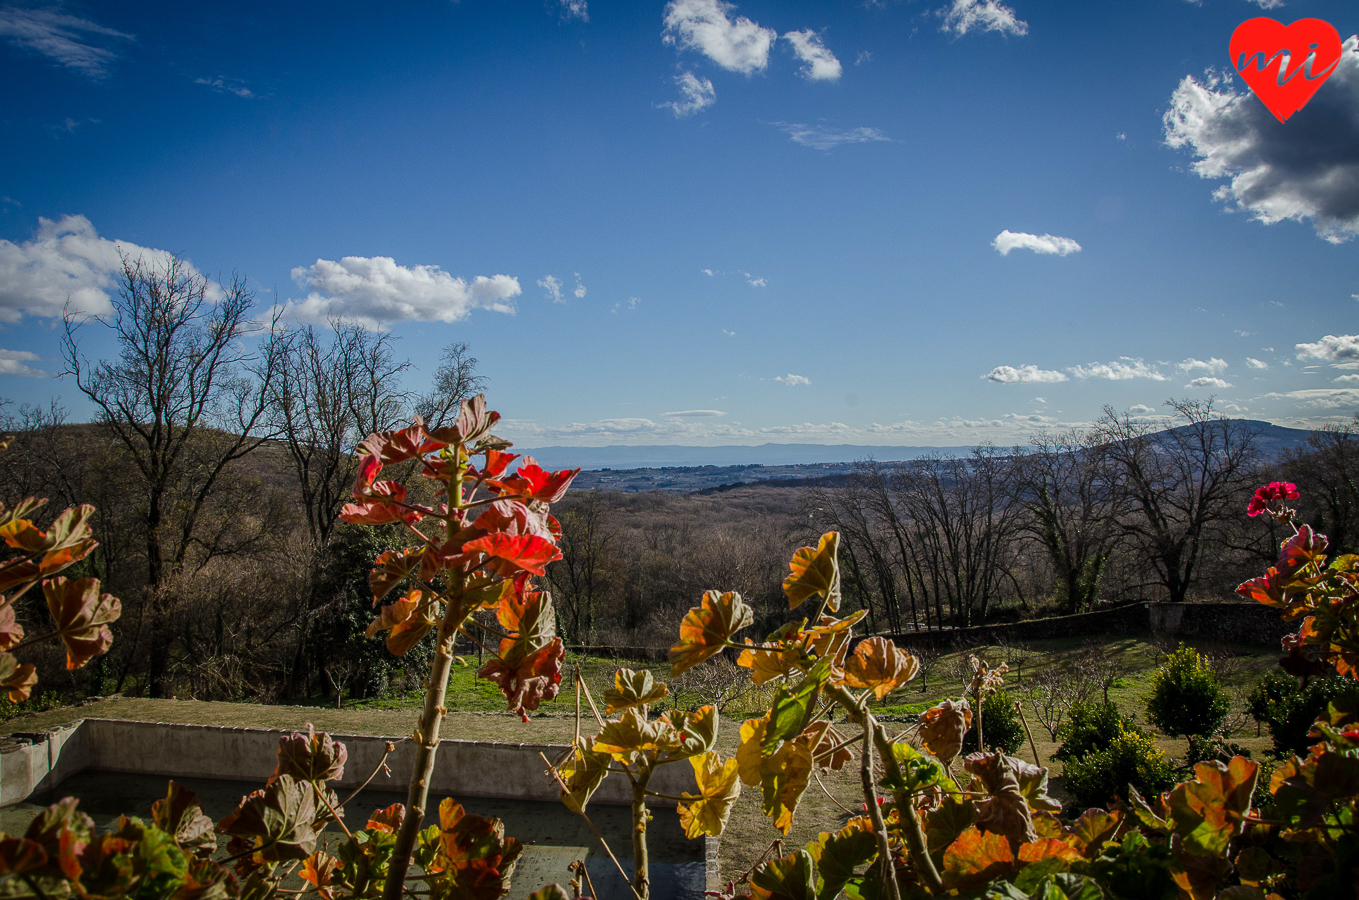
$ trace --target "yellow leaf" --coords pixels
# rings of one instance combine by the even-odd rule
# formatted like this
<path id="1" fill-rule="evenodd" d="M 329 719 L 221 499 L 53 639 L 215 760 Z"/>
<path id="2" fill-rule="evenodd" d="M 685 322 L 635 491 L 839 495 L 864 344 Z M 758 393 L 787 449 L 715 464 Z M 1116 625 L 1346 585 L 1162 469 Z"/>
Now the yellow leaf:
<path id="1" fill-rule="evenodd" d="M 606 691 L 604 697 L 607 705 L 605 714 L 612 715 L 624 709 L 637 706 L 645 707 L 670 695 L 668 688 L 664 683 L 655 683 L 651 674 L 647 669 L 638 672 L 628 668 L 620 668 L 615 674 L 615 687 Z"/>
<path id="2" fill-rule="evenodd" d="M 729 817 L 733 804 L 739 796 L 741 788 L 737 760 L 729 758 L 724 764 L 714 751 L 690 758 L 700 794 L 696 797 L 687 793 L 684 798 L 693 799 L 693 803 L 677 805 L 680 820 L 688 838 L 694 839 L 704 834 L 715 837 L 720 836 Z"/>

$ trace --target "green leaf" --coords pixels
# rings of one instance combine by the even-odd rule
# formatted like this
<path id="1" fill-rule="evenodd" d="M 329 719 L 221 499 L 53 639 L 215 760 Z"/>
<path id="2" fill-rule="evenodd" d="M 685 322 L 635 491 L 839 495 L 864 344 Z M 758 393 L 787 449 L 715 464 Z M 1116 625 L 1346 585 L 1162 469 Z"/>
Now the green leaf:
<path id="1" fill-rule="evenodd" d="M 1181 839 L 1180 845 L 1188 852 L 1217 856 L 1225 855 L 1231 842 L 1244 828 L 1244 818 L 1250 811 L 1252 796 L 1258 776 L 1258 765 L 1241 757 L 1234 757 L 1228 765 L 1215 760 L 1195 765 L 1195 778 L 1178 786 L 1171 792 L 1169 803 L 1176 833 Z"/>
<path id="2" fill-rule="evenodd" d="M 256 860 L 264 862 L 277 862 L 283 860 L 303 860 L 314 851 L 318 835 L 313 826 L 316 816 L 315 791 L 310 783 L 299 782 L 287 774 L 278 776 L 265 787 L 244 797 L 237 809 L 218 823 L 217 832 L 254 841 Z"/>
<path id="3" fill-rule="evenodd" d="M 595 752 L 593 748 L 594 738 L 583 738 L 580 746 L 576 747 L 572 755 L 562 766 L 559 773 L 567 787 L 561 791 L 562 802 L 575 813 L 584 813 L 591 797 L 607 776 L 611 758 L 608 754 Z"/>
<path id="4" fill-rule="evenodd" d="M 751 897 L 755 900 L 817 900 L 815 863 L 808 850 L 798 850 L 788 856 L 771 860 L 756 868 L 750 878 Z"/>
<path id="5" fill-rule="evenodd" d="M 901 778 L 895 779 L 884 776 L 879 785 L 888 790 L 910 793 L 941 785 L 951 792 L 957 792 L 957 787 L 944 768 L 938 761 L 925 755 L 906 743 L 897 743 L 892 746 L 893 756 L 897 763 Z"/>
<path id="6" fill-rule="evenodd" d="M 818 900 L 834 900 L 852 878 L 856 877 L 855 869 L 870 864 L 877 858 L 878 849 L 875 835 L 857 823 L 851 823 L 837 833 L 823 832 L 806 848 L 814 860 L 819 878 L 817 894 Z"/>
<path id="7" fill-rule="evenodd" d="M 196 794 L 171 780 L 168 786 L 167 796 L 154 802 L 152 806 L 152 821 L 157 827 L 173 836 L 180 847 L 194 854 L 211 854 L 217 848 L 217 841 L 212 820 L 203 813 Z"/>
<path id="8" fill-rule="evenodd" d="M 605 691 L 606 715 L 612 715 L 624 709 L 639 706 L 645 707 L 664 698 L 669 695 L 668 687 L 663 683 L 654 682 L 650 671 L 644 670 L 638 672 L 628 668 L 620 668 L 615 674 L 615 687 Z"/>
<path id="9" fill-rule="evenodd" d="M 773 753 L 780 742 L 795 737 L 807 727 L 815 713 L 818 699 L 830 672 L 832 660 L 822 658 L 795 687 L 780 686 L 773 705 L 771 722 L 766 732 L 762 748 L 765 754 Z"/>
<path id="10" fill-rule="evenodd" d="M 681 759 L 708 752 L 714 749 L 720 720 L 713 705 L 706 705 L 695 711 L 669 710 L 662 714 L 660 718 L 672 726 L 677 736 L 677 747 L 668 752 L 668 759 Z"/>

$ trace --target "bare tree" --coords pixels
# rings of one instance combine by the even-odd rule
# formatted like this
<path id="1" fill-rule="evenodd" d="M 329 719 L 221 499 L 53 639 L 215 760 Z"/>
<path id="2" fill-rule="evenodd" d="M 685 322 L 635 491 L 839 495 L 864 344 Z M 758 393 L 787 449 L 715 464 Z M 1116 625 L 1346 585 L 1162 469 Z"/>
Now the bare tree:
<path id="1" fill-rule="evenodd" d="M 547 577 L 553 589 L 553 595 L 559 618 L 558 630 L 574 643 L 592 644 L 596 613 L 609 576 L 609 560 L 615 536 L 609 525 L 607 507 L 598 493 L 584 492 L 561 503 L 558 508 L 558 517 L 562 531 L 560 546 L 562 558 L 547 568 Z"/>
<path id="2" fill-rule="evenodd" d="M 1288 479 L 1297 482 L 1303 491 L 1303 499 L 1313 511 L 1308 519 L 1317 530 L 1327 535 L 1332 550 L 1338 554 L 1359 551 L 1359 413 L 1353 422 L 1342 425 L 1329 425 L 1309 435 L 1306 448 L 1285 453 L 1285 462 Z"/>
<path id="3" fill-rule="evenodd" d="M 1034 536 L 1045 550 L 1053 568 L 1057 599 L 1066 612 L 1075 613 L 1089 609 L 1098 599 L 1100 578 L 1118 538 L 1119 494 L 1103 455 L 1095 452 L 1087 434 L 1075 430 L 1054 434 L 1041 434 L 1033 438 L 1029 453 L 1016 453 L 1016 486 L 1019 497 L 1030 514 L 1020 527 Z"/>
<path id="4" fill-rule="evenodd" d="M 1214 412 L 1212 401 L 1185 400 L 1167 401 L 1176 414 L 1178 426 L 1164 429 L 1106 406 L 1093 431 L 1100 451 L 1115 471 L 1130 512 L 1122 520 L 1122 533 L 1132 544 L 1140 561 L 1166 591 L 1170 602 L 1184 602 L 1200 577 L 1207 549 L 1229 543 L 1224 533 L 1241 517 L 1243 491 L 1247 491 L 1259 459 L 1253 428 L 1241 421 L 1228 419 Z"/>
<path id="5" fill-rule="evenodd" d="M 1059 664 L 1049 666 L 1030 675 L 1023 687 L 1029 710 L 1033 711 L 1040 724 L 1048 733 L 1052 741 L 1056 741 L 1062 724 L 1076 703 L 1088 699 L 1094 686 L 1082 673 L 1074 670 L 1068 665 Z"/>
<path id="6" fill-rule="evenodd" d="M 478 360 L 470 355 L 470 348 L 466 342 L 452 342 L 444 348 L 439 369 L 435 373 L 434 381 L 430 391 L 419 398 L 415 405 L 416 411 L 431 428 L 440 427 L 450 415 L 456 415 L 463 400 L 471 397 L 483 390 L 486 378 L 476 373 Z"/>
<path id="7" fill-rule="evenodd" d="M 342 506 L 348 499 L 358 463 L 352 450 L 369 433 L 394 429 L 405 416 L 408 396 L 400 388 L 400 376 L 411 364 L 394 359 L 390 335 L 368 331 L 360 326 L 335 322 L 330 337 L 310 326 L 285 336 L 278 371 L 270 396 L 269 419 L 285 443 L 294 466 L 313 544 L 323 548 L 329 541 Z"/>
<path id="8" fill-rule="evenodd" d="M 125 256 L 111 320 L 94 320 L 111 331 L 119 349 L 117 360 L 92 364 L 81 353 L 78 338 L 82 325 L 67 316 L 63 344 L 67 370 L 80 390 L 97 406 L 100 420 L 126 450 L 140 477 L 148 596 L 153 595 L 169 575 L 181 569 L 192 547 L 200 516 L 228 466 L 257 448 L 269 435 L 261 429 L 278 363 L 277 344 L 270 333 L 259 352 L 248 351 L 243 340 L 255 327 L 250 317 L 255 295 L 238 276 L 219 289 L 180 258 L 170 257 L 160 264 Z M 163 694 L 168 648 L 158 644 L 150 652 L 151 692 Z"/>

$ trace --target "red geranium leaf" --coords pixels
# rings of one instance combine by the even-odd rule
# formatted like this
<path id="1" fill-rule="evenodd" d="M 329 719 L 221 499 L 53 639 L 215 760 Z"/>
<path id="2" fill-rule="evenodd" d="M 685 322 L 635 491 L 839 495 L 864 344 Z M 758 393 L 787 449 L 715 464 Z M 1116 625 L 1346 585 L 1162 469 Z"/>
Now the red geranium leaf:
<path id="1" fill-rule="evenodd" d="M 542 701 L 556 698 L 561 680 L 561 665 L 565 652 L 560 637 L 553 637 L 546 645 L 527 655 L 515 666 L 498 657 L 491 660 L 479 671 L 479 675 L 495 682 L 508 702 L 509 711 L 518 713 L 524 722 L 528 721 L 527 711 L 536 710 Z"/>
<path id="2" fill-rule="evenodd" d="M 1282 546 L 1280 556 L 1276 566 L 1281 581 L 1286 584 L 1306 565 L 1322 558 L 1328 545 L 1327 537 L 1314 532 L 1310 525 L 1303 524 L 1299 529 L 1297 534 L 1287 540 Z"/>
<path id="3" fill-rule="evenodd" d="M 38 564 L 28 559 L 21 557 L 17 557 L 0 563 L 0 591 L 7 591 L 15 587 L 35 580 L 42 576 L 41 570 Z"/>
<path id="4" fill-rule="evenodd" d="M 426 437 L 422 425 L 416 424 L 404 429 L 395 431 L 371 434 L 358 446 L 358 454 L 375 457 L 381 464 L 393 464 L 420 456 L 426 442 Z"/>
<path id="5" fill-rule="evenodd" d="M 32 688 L 37 682 L 35 666 L 31 664 L 20 665 L 12 654 L 6 653 L 0 653 L 0 689 L 7 690 L 10 701 L 16 703 L 29 698 Z"/>
<path id="6" fill-rule="evenodd" d="M 333 740 L 330 735 L 325 733 L 317 734 L 309 722 L 307 733 L 294 732 L 279 739 L 278 764 L 271 778 L 286 774 L 300 781 L 325 782 L 342 778 L 348 751 L 344 744 Z"/>
<path id="7" fill-rule="evenodd" d="M 498 478 L 504 473 L 510 463 L 519 458 L 520 455 L 489 448 L 486 452 L 486 460 L 485 465 L 479 474 L 481 478 Z"/>
<path id="8" fill-rule="evenodd" d="M 446 444 L 471 444 L 484 435 L 496 424 L 500 417 L 499 413 L 487 410 L 483 393 L 462 402 L 458 417 L 452 425 L 439 428 L 430 432 L 431 437 Z"/>
<path id="9" fill-rule="evenodd" d="M 312 885 L 322 900 L 332 900 L 341 894 L 337 892 L 337 878 L 342 868 L 340 860 L 321 851 L 317 851 L 305 859 L 300 875 L 302 879 Z"/>
<path id="10" fill-rule="evenodd" d="M 488 568 L 501 575 L 509 578 L 521 570 L 539 576 L 545 574 L 546 565 L 563 557 L 560 550 L 550 541 L 536 535 L 511 535 L 497 532 L 463 545 L 463 551 L 468 553 L 479 552 L 484 553 L 489 557 Z"/>
<path id="11" fill-rule="evenodd" d="M 118 619 L 121 612 L 120 601 L 108 594 L 99 594 L 99 579 L 85 578 L 74 580 L 58 577 L 45 581 L 42 586 L 52 617 L 56 624 L 56 632 L 61 638 L 67 650 L 67 669 L 80 668 L 92 658 L 105 652 L 112 643 L 112 635 L 109 624 Z"/>
<path id="12" fill-rule="evenodd" d="M 41 868 L 48 863 L 48 855 L 39 843 L 22 838 L 7 836 L 0 840 L 0 877 L 21 875 Z"/>
<path id="13" fill-rule="evenodd" d="M 1239 585 L 1235 592 L 1242 596 L 1270 606 L 1288 606 L 1283 589 L 1279 584 L 1278 570 L 1271 567 L 1265 575 L 1251 579 Z"/>
<path id="14" fill-rule="evenodd" d="M 25 633 L 23 627 L 17 622 L 12 603 L 0 608 L 0 651 L 8 650 L 21 641 Z M 3 597 L 0 597 L 0 602 L 3 602 Z"/>
<path id="15" fill-rule="evenodd" d="M 374 597 L 374 605 L 381 601 L 394 588 L 402 581 L 409 577 L 422 564 L 425 547 L 410 547 L 403 549 L 386 551 L 379 555 L 369 576 L 369 584 Z"/>
<path id="16" fill-rule="evenodd" d="M 503 485 L 506 491 L 528 494 L 531 499 L 547 503 L 556 502 L 564 495 L 573 479 L 580 473 L 580 469 L 547 472 L 535 463 L 530 456 L 525 458 L 512 477 L 504 480 Z"/>
<path id="17" fill-rule="evenodd" d="M 405 818 L 405 806 L 398 802 L 384 809 L 376 810 L 370 817 L 366 825 L 366 830 L 390 833 L 398 832 Z"/>
<path id="18" fill-rule="evenodd" d="M 353 491 L 354 496 L 361 497 L 367 493 L 375 481 L 382 468 L 382 464 L 378 457 L 370 455 L 360 456 L 360 461 Z"/>

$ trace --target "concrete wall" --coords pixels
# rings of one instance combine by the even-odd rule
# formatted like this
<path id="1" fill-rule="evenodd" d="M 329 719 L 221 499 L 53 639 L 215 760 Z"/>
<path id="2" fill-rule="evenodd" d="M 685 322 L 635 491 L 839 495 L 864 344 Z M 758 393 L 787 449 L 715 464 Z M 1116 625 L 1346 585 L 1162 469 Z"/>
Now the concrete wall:
<path id="1" fill-rule="evenodd" d="M 12 736 L 16 741 L 0 750 L 0 807 L 20 802 L 38 788 L 49 789 L 83 769 L 176 777 L 216 778 L 262 784 L 275 768 L 278 739 L 290 732 L 263 729 L 90 719 L 54 731 Z M 522 744 L 444 740 L 440 744 L 431 781 L 432 793 L 548 801 L 559 800 L 559 788 L 547 775 L 539 751 L 555 762 L 567 749 L 565 745 Z M 413 771 L 416 747 L 410 740 L 367 736 L 333 735 L 347 747 L 348 759 L 338 789 L 359 787 L 378 766 L 389 739 L 397 746 L 387 758 L 390 776 L 379 774 L 369 785 L 370 789 L 405 791 Z M 659 768 L 650 785 L 653 791 L 674 795 L 697 792 L 692 767 L 686 761 Z M 631 787 L 624 776 L 610 774 L 591 802 L 624 805 L 631 803 Z M 674 805 L 674 801 L 653 799 L 656 805 Z"/>

